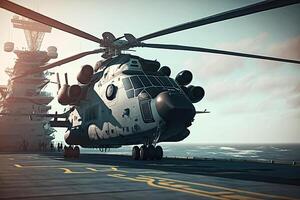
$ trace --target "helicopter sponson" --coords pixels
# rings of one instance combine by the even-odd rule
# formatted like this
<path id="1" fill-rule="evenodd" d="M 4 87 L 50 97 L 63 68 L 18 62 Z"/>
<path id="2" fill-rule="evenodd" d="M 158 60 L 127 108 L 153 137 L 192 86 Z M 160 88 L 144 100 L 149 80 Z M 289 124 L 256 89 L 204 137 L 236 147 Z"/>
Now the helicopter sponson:
<path id="1" fill-rule="evenodd" d="M 190 126 L 196 113 L 193 103 L 199 102 L 204 96 L 204 91 L 202 87 L 189 85 L 192 80 L 192 73 L 186 70 L 179 73 L 174 80 L 170 77 L 171 69 L 166 66 L 160 67 L 160 62 L 148 60 L 132 55 L 122 54 L 102 62 L 95 65 L 94 75 L 90 76 L 88 83 L 81 73 L 90 74 L 90 67 L 84 66 L 77 77 L 79 84 L 70 86 L 66 84 L 60 89 L 58 99 L 65 104 L 74 105 L 76 109 L 70 114 L 69 119 L 72 125 L 67 132 L 65 136 L 65 141 L 70 145 L 80 145 L 84 147 L 112 147 L 120 145 L 147 144 L 148 145 L 154 142 L 170 142 L 184 140 L 189 134 L 188 127 Z"/>

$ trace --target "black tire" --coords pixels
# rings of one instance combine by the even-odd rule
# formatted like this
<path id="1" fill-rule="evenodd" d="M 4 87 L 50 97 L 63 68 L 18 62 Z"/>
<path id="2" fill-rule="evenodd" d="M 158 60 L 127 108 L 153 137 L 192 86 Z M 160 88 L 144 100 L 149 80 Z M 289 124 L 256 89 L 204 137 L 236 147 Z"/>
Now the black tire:
<path id="1" fill-rule="evenodd" d="M 69 147 L 65 146 L 64 149 L 64 156 L 65 158 L 69 158 L 73 157 L 73 153 L 74 151 L 72 147 L 70 145 Z"/>
<path id="2" fill-rule="evenodd" d="M 156 156 L 156 154 L 155 147 L 152 145 L 151 144 L 148 148 L 148 157 L 150 160 L 154 160 Z"/>
<path id="3" fill-rule="evenodd" d="M 140 148 L 138 146 L 134 146 L 132 149 L 132 158 L 135 160 L 139 160 L 140 156 Z"/>
<path id="4" fill-rule="evenodd" d="M 75 152 L 73 147 L 71 145 L 69 148 L 69 156 L 67 157 L 71 158 L 74 158 L 75 156 Z"/>
<path id="5" fill-rule="evenodd" d="M 74 158 L 79 158 L 80 154 L 80 150 L 78 146 L 75 146 L 73 151 L 74 153 L 73 157 L 74 155 Z"/>
<path id="6" fill-rule="evenodd" d="M 148 149 L 144 144 L 142 147 L 141 145 L 140 152 L 140 159 L 143 160 L 147 160 L 148 156 Z"/>
<path id="7" fill-rule="evenodd" d="M 67 146 L 65 146 L 64 149 L 63 155 L 66 159 L 68 156 L 68 154 L 69 150 Z"/>
<path id="8" fill-rule="evenodd" d="M 155 159 L 160 160 L 162 159 L 163 155 L 163 150 L 161 146 L 156 146 L 155 151 Z"/>

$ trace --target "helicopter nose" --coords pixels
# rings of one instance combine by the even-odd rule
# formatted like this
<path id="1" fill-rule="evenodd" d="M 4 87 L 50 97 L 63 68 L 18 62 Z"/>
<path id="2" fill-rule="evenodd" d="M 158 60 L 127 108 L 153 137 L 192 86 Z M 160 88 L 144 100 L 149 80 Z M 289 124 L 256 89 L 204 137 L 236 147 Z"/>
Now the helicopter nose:
<path id="1" fill-rule="evenodd" d="M 196 113 L 195 109 L 193 105 L 184 95 L 177 92 L 165 91 L 163 92 L 162 92 L 156 97 L 156 101 L 155 102 L 157 110 L 159 114 L 164 120 L 169 121 L 176 121 L 191 122 L 193 119 Z"/>

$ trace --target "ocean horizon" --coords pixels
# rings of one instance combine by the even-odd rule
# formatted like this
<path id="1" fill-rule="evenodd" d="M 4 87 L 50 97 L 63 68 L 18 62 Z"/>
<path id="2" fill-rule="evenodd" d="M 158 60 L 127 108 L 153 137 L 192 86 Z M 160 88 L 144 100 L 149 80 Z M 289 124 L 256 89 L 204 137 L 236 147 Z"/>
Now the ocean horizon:
<path id="1" fill-rule="evenodd" d="M 164 156 L 171 157 L 189 157 L 209 159 L 234 159 L 247 160 L 268 161 L 272 160 L 282 162 L 300 162 L 300 143 L 283 143 L 251 144 L 231 144 L 227 143 L 223 144 L 219 143 L 215 144 L 207 144 L 201 143 L 197 144 L 195 143 L 191 144 L 183 143 L 162 143 L 161 145 L 164 149 Z M 97 153 L 127 155 L 131 155 L 132 146 L 125 146 L 120 148 L 115 149 L 111 149 L 106 152 L 101 151 L 98 149 L 91 149 L 81 148 L 81 153 Z"/>

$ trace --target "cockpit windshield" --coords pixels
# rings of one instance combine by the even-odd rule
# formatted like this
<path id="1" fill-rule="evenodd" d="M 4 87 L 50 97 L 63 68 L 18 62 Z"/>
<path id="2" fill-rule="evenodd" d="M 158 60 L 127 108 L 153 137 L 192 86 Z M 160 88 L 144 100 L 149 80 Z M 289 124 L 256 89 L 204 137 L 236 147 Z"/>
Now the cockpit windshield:
<path id="1" fill-rule="evenodd" d="M 127 77 L 122 79 L 125 91 L 126 90 L 127 98 L 132 98 L 138 96 L 140 92 L 145 91 L 152 97 L 150 98 L 155 98 L 160 92 L 165 91 L 171 89 L 175 89 L 179 90 L 179 87 L 176 82 L 172 79 L 168 77 L 164 76 L 160 76 L 140 75 L 134 75 L 136 76 Z"/>

